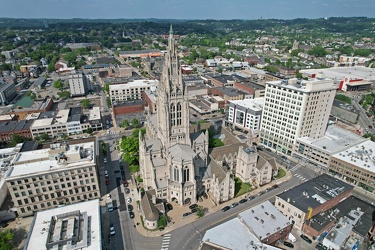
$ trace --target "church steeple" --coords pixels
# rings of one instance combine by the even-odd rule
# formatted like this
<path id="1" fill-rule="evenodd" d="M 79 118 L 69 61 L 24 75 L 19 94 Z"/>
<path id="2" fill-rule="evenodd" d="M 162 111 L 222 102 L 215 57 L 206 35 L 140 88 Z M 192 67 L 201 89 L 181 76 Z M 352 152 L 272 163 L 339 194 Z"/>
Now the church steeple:
<path id="1" fill-rule="evenodd" d="M 189 109 L 186 86 L 182 80 L 182 75 L 180 67 L 179 60 L 175 44 L 172 25 L 170 27 L 168 43 L 168 49 L 164 59 L 163 69 L 162 74 L 158 88 L 158 92 L 159 96 L 158 101 L 158 136 L 166 147 L 167 148 L 177 143 L 190 145 L 189 130 Z"/>

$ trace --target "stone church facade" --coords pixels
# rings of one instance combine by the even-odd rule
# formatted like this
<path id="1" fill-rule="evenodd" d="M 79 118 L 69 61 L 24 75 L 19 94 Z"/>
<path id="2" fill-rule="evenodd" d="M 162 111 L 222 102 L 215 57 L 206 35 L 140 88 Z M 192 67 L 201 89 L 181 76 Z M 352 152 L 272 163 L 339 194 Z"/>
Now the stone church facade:
<path id="1" fill-rule="evenodd" d="M 247 147 L 246 144 L 234 144 L 209 150 L 209 134 L 207 130 L 203 132 L 198 129 L 190 133 L 189 105 L 188 100 L 187 87 L 183 81 L 172 30 L 171 28 L 168 44 L 158 88 L 157 113 L 147 115 L 146 130 L 146 136 L 139 135 L 139 156 L 140 172 L 143 179 L 143 186 L 146 192 L 152 191 L 156 199 L 168 202 L 173 202 L 183 205 L 196 202 L 198 196 L 205 192 L 209 194 L 213 200 L 219 203 L 227 201 L 235 197 L 235 184 L 234 177 L 239 147 Z"/>

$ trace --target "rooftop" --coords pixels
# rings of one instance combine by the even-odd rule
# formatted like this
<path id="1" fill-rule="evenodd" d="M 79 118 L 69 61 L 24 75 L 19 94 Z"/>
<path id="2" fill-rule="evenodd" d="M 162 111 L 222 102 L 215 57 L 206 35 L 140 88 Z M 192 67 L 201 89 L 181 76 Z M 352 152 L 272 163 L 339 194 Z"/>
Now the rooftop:
<path id="1" fill-rule="evenodd" d="M 329 125 L 323 138 L 315 139 L 316 140 L 307 137 L 300 138 L 296 140 L 305 144 L 310 145 L 321 149 L 331 154 L 337 152 L 339 152 L 347 148 L 368 140 L 368 139 L 362 137 L 357 134 L 351 132 L 338 126 L 334 125 Z"/>
<path id="2" fill-rule="evenodd" d="M 264 104 L 265 98 L 256 98 L 252 99 L 234 100 L 229 101 L 229 102 L 235 104 L 233 105 L 238 105 L 244 107 L 248 109 L 251 109 L 255 111 L 262 111 Z"/>
<path id="3" fill-rule="evenodd" d="M 293 78 L 294 79 L 286 79 L 274 81 L 267 82 L 267 85 L 272 85 L 278 87 L 279 87 L 293 91 L 301 92 L 305 93 L 316 92 L 338 89 L 337 88 L 334 84 L 334 81 L 329 79 L 323 78 L 315 78 L 311 80 L 305 80 Z"/>
<path id="4" fill-rule="evenodd" d="M 89 120 L 94 120 L 101 119 L 101 117 L 100 108 L 98 107 L 93 107 L 93 108 L 89 110 Z"/>
<path id="5" fill-rule="evenodd" d="M 224 249 L 240 250 L 247 249 L 260 249 L 260 246 L 262 246 L 268 250 L 275 250 L 280 248 L 265 244 L 262 244 L 250 230 L 241 222 L 240 218 L 237 217 L 221 224 L 211 229 L 207 230 L 202 240 L 206 246 L 205 250 L 206 249 L 221 249 L 220 246 Z M 207 247 L 212 244 L 216 246 L 212 248 Z"/>
<path id="6" fill-rule="evenodd" d="M 120 84 L 109 85 L 109 91 L 122 90 L 125 88 L 140 87 L 148 87 L 157 86 L 158 84 L 158 80 L 135 80 L 126 83 Z"/>
<path id="7" fill-rule="evenodd" d="M 36 213 L 35 217 L 31 225 L 29 236 L 24 248 L 25 250 L 42 249 L 62 249 L 71 250 L 75 249 L 88 250 L 93 249 L 91 250 L 101 249 L 102 244 L 101 239 L 100 212 L 99 199 L 87 201 L 48 210 Z"/>
<path id="8" fill-rule="evenodd" d="M 291 222 L 274 206 L 268 201 L 262 203 L 252 207 L 238 214 L 238 216 L 249 229 L 255 234 L 258 239 L 264 239 L 277 232 L 281 229 L 285 228 L 289 226 Z"/>
<path id="9" fill-rule="evenodd" d="M 94 154 L 95 142 L 84 142 L 76 144 L 68 145 L 58 143 L 50 145 L 50 148 L 42 149 L 18 153 L 11 162 L 13 165 L 6 178 L 18 178 L 24 176 L 50 172 L 54 172 L 58 170 L 67 169 L 77 167 L 81 167 L 84 165 L 95 165 L 95 159 Z"/>
<path id="10" fill-rule="evenodd" d="M 304 212 L 308 212 L 309 207 L 313 208 L 313 209 L 330 200 L 340 194 L 348 191 L 353 189 L 353 186 L 333 177 L 326 174 L 323 174 L 299 185 L 289 190 L 279 194 L 278 197 L 286 201 L 299 209 Z"/>
<path id="11" fill-rule="evenodd" d="M 349 163 L 357 167 L 368 171 L 375 172 L 375 143 L 370 140 L 367 140 L 361 143 L 358 143 L 345 150 L 338 153 L 333 154 L 332 157 Z"/>
<path id="12" fill-rule="evenodd" d="M 353 67 L 337 67 L 322 69 L 310 69 L 300 70 L 300 73 L 309 75 L 316 74 L 323 74 L 325 77 L 330 78 L 334 80 L 341 80 L 347 77 L 351 80 L 360 79 L 371 80 L 375 80 L 375 74 L 374 69 L 362 66 L 355 66 Z"/>

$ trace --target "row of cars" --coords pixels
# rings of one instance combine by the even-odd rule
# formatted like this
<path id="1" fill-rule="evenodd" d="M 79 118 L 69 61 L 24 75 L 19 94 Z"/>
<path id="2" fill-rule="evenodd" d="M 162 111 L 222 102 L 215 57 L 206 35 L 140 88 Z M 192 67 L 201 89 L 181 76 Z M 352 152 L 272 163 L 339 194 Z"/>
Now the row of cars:
<path id="1" fill-rule="evenodd" d="M 240 204 L 247 203 L 245 202 L 250 201 L 256 198 L 253 194 L 252 196 L 250 196 L 246 199 L 242 199 L 238 202 L 235 202 L 230 205 L 232 206 L 226 206 L 222 208 L 222 211 L 225 212 L 229 210 L 231 208 L 237 207 Z M 278 185 L 276 184 L 271 187 L 259 192 L 258 195 L 259 196 L 260 196 L 274 189 L 278 188 Z"/>
<path id="2" fill-rule="evenodd" d="M 190 212 L 187 212 L 183 214 L 183 217 L 186 217 L 192 214 L 197 212 L 198 205 L 197 204 L 193 204 L 189 206 Z"/>

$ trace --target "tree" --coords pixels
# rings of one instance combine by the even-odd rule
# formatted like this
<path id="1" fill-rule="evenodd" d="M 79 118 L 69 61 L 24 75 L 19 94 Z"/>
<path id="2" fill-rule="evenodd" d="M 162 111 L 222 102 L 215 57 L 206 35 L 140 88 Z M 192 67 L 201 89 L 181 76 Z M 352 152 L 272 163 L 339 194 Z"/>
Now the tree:
<path id="1" fill-rule="evenodd" d="M 81 106 L 85 109 L 87 109 L 91 107 L 91 100 L 87 99 L 85 99 L 81 101 Z"/>
<path id="2" fill-rule="evenodd" d="M 10 230 L 6 230 L 4 231 L 0 231 L 0 250 L 8 250 L 15 249 L 12 245 L 12 241 L 14 236 L 13 232 Z"/>
<path id="3" fill-rule="evenodd" d="M 91 127 L 87 129 L 86 132 L 87 133 L 91 135 L 92 135 L 93 131 L 93 129 Z"/>
<path id="4" fill-rule="evenodd" d="M 198 218 L 203 217 L 205 213 L 205 209 L 201 206 L 199 206 L 196 208 L 197 210 L 196 214 Z"/>
<path id="5" fill-rule="evenodd" d="M 318 45 L 316 46 L 312 49 L 308 51 L 309 56 L 310 55 L 313 55 L 317 57 L 323 57 L 327 55 L 329 53 L 320 45 Z"/>
<path id="6" fill-rule="evenodd" d="M 139 136 L 139 132 L 141 132 L 141 135 L 144 136 L 146 132 L 146 129 L 144 128 L 137 128 L 133 130 L 132 135 L 132 136 L 137 137 Z"/>
<path id="7" fill-rule="evenodd" d="M 138 165 L 139 163 L 139 156 L 138 152 L 139 148 L 139 142 L 138 137 L 128 136 L 130 137 L 124 137 L 122 138 L 120 146 L 123 152 L 124 152 L 123 157 L 124 161 L 125 161 L 130 165 Z"/>
<path id="8" fill-rule="evenodd" d="M 163 215 L 159 216 L 158 223 L 158 228 L 165 228 L 167 226 L 168 220 L 166 215 L 165 214 L 161 214 Z"/>
<path id="9" fill-rule="evenodd" d="M 108 108 L 109 107 L 113 106 L 112 105 L 110 97 L 107 97 L 106 100 Z"/>
<path id="10" fill-rule="evenodd" d="M 140 126 L 140 123 L 138 119 L 134 118 L 133 118 L 131 122 L 132 123 L 132 127 L 137 128 L 141 127 Z"/>
<path id="11" fill-rule="evenodd" d="M 46 141 L 50 139 L 49 135 L 46 133 L 44 133 L 40 135 L 40 139 L 44 141 Z"/>
<path id="12" fill-rule="evenodd" d="M 69 91 L 62 91 L 57 93 L 58 95 L 61 99 L 65 99 L 70 98 L 71 94 Z"/>
<path id="13" fill-rule="evenodd" d="M 70 137 L 66 134 L 62 134 L 61 137 L 63 140 L 68 140 L 69 138 Z"/>
<path id="14" fill-rule="evenodd" d="M 121 122 L 121 127 L 126 128 L 128 128 L 130 125 L 128 121 L 129 120 L 124 119 L 126 120 L 123 120 L 122 124 Z"/>
<path id="15" fill-rule="evenodd" d="M 12 138 L 8 145 L 9 147 L 13 147 L 17 145 L 19 143 L 21 143 L 25 141 L 25 139 L 18 134 L 14 134 L 13 133 Z"/>
<path id="16" fill-rule="evenodd" d="M 69 62 L 69 64 L 73 64 L 75 61 L 77 57 L 74 52 L 70 52 L 66 53 L 63 57 L 63 59 Z"/>
<path id="17" fill-rule="evenodd" d="M 106 83 L 103 89 L 106 93 L 109 93 L 109 89 L 110 83 Z"/>

